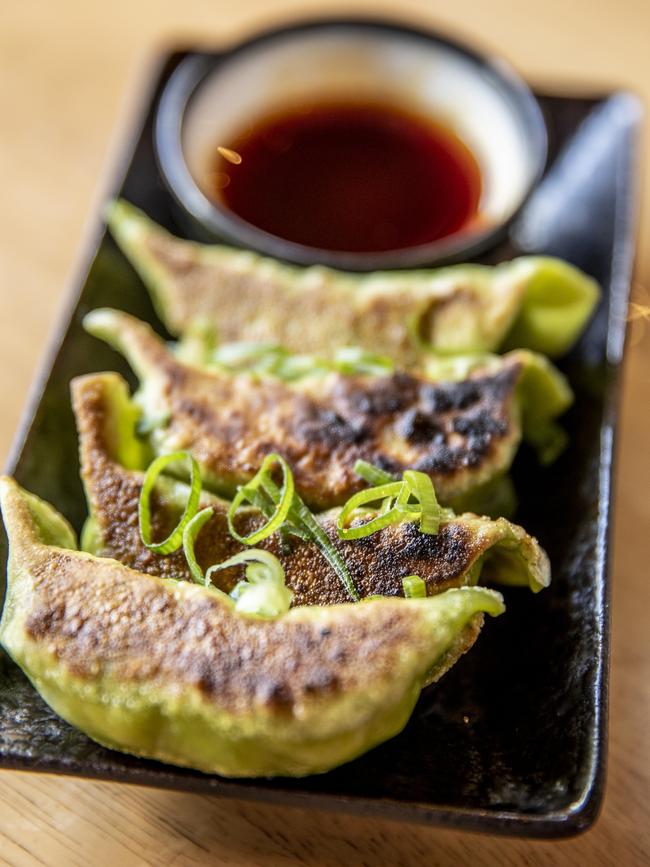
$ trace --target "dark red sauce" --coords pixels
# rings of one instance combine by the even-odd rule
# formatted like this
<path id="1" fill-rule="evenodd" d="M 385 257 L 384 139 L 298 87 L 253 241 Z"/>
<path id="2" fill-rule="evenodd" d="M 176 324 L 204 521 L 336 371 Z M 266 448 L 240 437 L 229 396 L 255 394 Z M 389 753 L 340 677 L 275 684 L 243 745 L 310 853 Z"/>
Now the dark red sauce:
<path id="1" fill-rule="evenodd" d="M 329 250 L 364 252 L 392 250 L 424 244 L 466 229 L 476 220 L 481 190 L 480 170 L 473 154 L 449 129 L 412 114 L 382 105 L 328 104 L 269 117 L 250 127 L 232 141 L 215 143 L 228 147 L 242 156 L 238 166 L 216 153 L 212 191 L 215 198 L 248 222 L 272 234 L 307 246 Z"/>

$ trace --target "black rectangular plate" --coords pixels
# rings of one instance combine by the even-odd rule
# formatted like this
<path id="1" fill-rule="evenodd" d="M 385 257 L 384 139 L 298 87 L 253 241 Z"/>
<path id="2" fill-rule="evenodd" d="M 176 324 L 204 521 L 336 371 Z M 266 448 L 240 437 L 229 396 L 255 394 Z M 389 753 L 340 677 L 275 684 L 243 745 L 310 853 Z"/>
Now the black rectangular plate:
<path id="1" fill-rule="evenodd" d="M 324 807 L 470 829 L 535 836 L 563 836 L 583 830 L 594 821 L 602 796 L 604 778 L 609 630 L 607 566 L 613 435 L 633 247 L 635 163 L 639 110 L 634 98 L 620 93 L 600 98 L 578 99 L 539 95 L 551 137 L 551 157 L 546 177 L 508 241 L 485 259 L 495 262 L 523 252 L 550 253 L 564 257 L 594 275 L 605 291 L 596 317 L 578 346 L 562 364 L 576 392 L 576 404 L 567 417 L 572 446 L 554 467 L 541 470 L 525 451 L 517 458 L 514 473 L 522 504 L 517 519 L 544 544 L 550 554 L 554 575 L 551 588 L 538 595 L 515 589 L 506 591 L 508 612 L 486 627 L 476 646 L 437 686 L 425 692 L 403 734 L 331 773 L 299 780 L 234 781 L 127 756 L 100 747 L 52 714 L 7 655 L 0 656 L 0 767 L 68 774 L 235 797 Z M 101 227 L 74 292 L 70 316 L 58 331 L 55 351 L 40 377 L 8 470 L 21 484 L 55 504 L 79 529 L 86 510 L 77 472 L 77 444 L 68 391 L 70 378 L 90 371 L 116 368 L 128 375 L 114 354 L 85 335 L 80 324 L 84 313 L 103 304 L 125 309 L 160 327 L 141 282 Z M 161 181 L 152 151 L 152 119 L 159 92 L 184 53 L 167 56 L 154 77 L 150 98 L 126 146 L 120 176 L 109 193 L 125 196 L 162 224 L 178 232 L 172 202 Z"/>

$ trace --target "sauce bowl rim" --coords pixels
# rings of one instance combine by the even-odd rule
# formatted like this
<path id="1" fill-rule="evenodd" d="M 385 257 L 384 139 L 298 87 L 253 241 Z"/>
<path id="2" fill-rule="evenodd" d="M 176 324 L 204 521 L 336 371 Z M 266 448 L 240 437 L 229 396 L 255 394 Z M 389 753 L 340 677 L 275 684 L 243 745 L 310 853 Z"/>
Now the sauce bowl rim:
<path id="1" fill-rule="evenodd" d="M 370 271 L 445 265 L 477 256 L 500 241 L 519 214 L 542 177 L 546 166 L 548 146 L 548 136 L 541 109 L 531 89 L 506 61 L 489 53 L 483 53 L 457 40 L 430 29 L 378 18 L 332 17 L 304 20 L 260 32 L 219 52 L 192 52 L 179 63 L 164 88 L 157 107 L 154 128 L 154 151 L 161 175 L 174 200 L 205 240 L 250 249 L 263 255 L 305 266 L 318 264 L 349 271 Z M 426 244 L 383 251 L 363 252 L 335 251 L 308 246 L 273 235 L 248 222 L 227 208 L 208 199 L 192 176 L 186 161 L 182 143 L 183 118 L 191 100 L 206 79 L 226 61 L 285 37 L 327 31 L 357 30 L 361 32 L 401 35 L 450 50 L 474 67 L 478 75 L 489 79 L 504 100 L 519 117 L 527 134 L 530 149 L 531 177 L 516 206 L 508 217 L 471 236 L 459 232 Z"/>

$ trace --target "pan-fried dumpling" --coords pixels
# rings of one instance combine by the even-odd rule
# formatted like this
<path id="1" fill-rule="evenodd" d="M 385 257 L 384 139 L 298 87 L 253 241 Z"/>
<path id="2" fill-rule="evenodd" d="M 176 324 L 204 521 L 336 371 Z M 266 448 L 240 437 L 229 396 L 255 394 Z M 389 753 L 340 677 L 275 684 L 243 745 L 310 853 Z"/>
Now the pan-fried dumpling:
<path id="1" fill-rule="evenodd" d="M 207 246 L 174 238 L 126 201 L 112 204 L 107 215 L 112 234 L 143 279 L 168 330 L 178 336 L 199 322 L 213 326 L 221 342 L 248 340 L 278 342 L 293 351 L 327 355 L 341 345 L 354 345 L 390 356 L 401 368 L 419 364 L 426 352 L 447 353 L 483 352 L 506 348 L 526 348 L 555 357 L 566 353 L 582 332 L 600 296 L 597 284 L 582 272 L 561 260 L 545 257 L 525 257 L 497 266 L 459 265 L 437 270 L 376 273 L 361 276 L 318 267 L 301 269 L 249 252 L 222 246 Z"/>
<path id="2" fill-rule="evenodd" d="M 415 573 L 423 579 L 429 596 L 450 588 L 482 583 L 520 584 L 539 591 L 551 581 L 548 559 L 536 540 L 505 519 L 492 520 L 472 514 L 444 516 L 437 535 L 424 535 L 411 523 L 387 526 L 369 538 L 352 541 L 339 540 L 336 528 L 338 509 L 319 514 L 318 520 L 347 565 L 360 596 L 380 595 L 403 596 L 402 578 Z M 183 550 L 163 557 L 143 545 L 138 526 L 138 506 L 147 459 L 146 448 L 136 434 L 137 413 L 129 400 L 127 383 L 116 373 L 101 373 L 78 378 L 72 382 L 73 404 L 79 432 L 81 471 L 91 516 L 82 538 L 82 548 L 99 556 L 111 557 L 139 571 L 182 580 L 192 580 Z M 288 541 L 276 533 L 258 544 L 279 558 L 293 594 L 292 605 L 326 605 L 349 601 L 344 586 L 313 544 L 295 538 Z M 202 571 L 239 553 L 243 546 L 229 534 L 225 514 L 230 504 L 204 491 L 200 507 L 211 506 L 215 512 L 198 537 L 195 552 Z M 172 477 L 160 476 L 156 487 L 152 512 L 154 537 L 164 539 L 178 522 L 188 497 L 188 486 Z M 238 510 L 235 521 L 239 535 L 250 535 L 264 521 L 255 508 Z M 231 592 L 240 575 L 234 568 L 216 574 L 221 590 Z"/>
<path id="3" fill-rule="evenodd" d="M 504 610 L 499 593 L 474 586 L 454 589 L 433 597 L 413 599 L 380 598 L 356 604 L 296 608 L 269 620 L 237 612 L 224 593 L 184 581 L 174 581 L 135 571 L 120 563 L 77 551 L 73 530 L 55 510 L 5 477 L 0 483 L 2 511 L 9 538 L 8 591 L 0 631 L 0 641 L 54 711 L 101 744 L 133 754 L 233 777 L 296 776 L 326 771 L 361 754 L 399 732 L 409 718 L 424 683 L 436 678 L 475 642 L 486 612 L 495 616 Z"/>
<path id="4" fill-rule="evenodd" d="M 342 504 L 364 485 L 353 469 L 359 459 L 381 466 L 385 471 L 400 476 L 405 469 L 421 470 L 431 476 L 441 503 L 467 509 L 466 496 L 507 472 L 521 441 L 522 425 L 545 446 L 557 433 L 551 421 L 571 404 L 571 392 L 563 377 L 542 358 L 523 351 L 489 359 L 460 381 L 436 382 L 424 373 L 397 371 L 385 376 L 347 375 L 335 372 L 287 383 L 272 377 L 197 367 L 180 361 L 149 326 L 122 312 L 97 309 L 85 318 L 86 329 L 125 353 L 141 382 L 138 399 L 155 453 L 189 449 L 200 464 L 205 484 L 216 492 L 232 497 L 237 485 L 249 480 L 269 452 L 282 453 L 293 470 L 297 490 L 310 507 L 320 510 Z"/>

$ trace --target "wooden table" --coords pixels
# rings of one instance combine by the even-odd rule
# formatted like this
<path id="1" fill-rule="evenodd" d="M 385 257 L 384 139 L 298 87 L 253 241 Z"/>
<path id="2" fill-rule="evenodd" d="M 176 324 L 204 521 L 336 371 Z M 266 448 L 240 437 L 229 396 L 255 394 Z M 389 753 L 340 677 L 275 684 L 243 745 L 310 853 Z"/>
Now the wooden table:
<path id="1" fill-rule="evenodd" d="M 8 772 L 0 774 L 0 862 L 15 867 L 26 865 L 248 865 L 474 865 L 641 865 L 650 863 L 650 654 L 646 639 L 649 621 L 650 455 L 647 426 L 650 395 L 650 324 L 634 324 L 625 378 L 618 463 L 613 606 L 614 627 L 608 787 L 603 813 L 594 829 L 578 839 L 553 843 L 501 839 L 316 812 L 222 801 L 206 797 Z M 101 4 L 80 0 L 4 3 L 0 33 L 0 96 L 3 124 L 0 146 L 3 204 L 0 214 L 2 286 L 0 293 L 0 392 L 4 398 L 0 423 L 0 453 L 6 454 L 54 316 L 65 295 L 65 280 L 81 242 L 83 226 L 97 201 L 95 192 L 121 105 L 132 102 L 134 87 L 146 61 L 159 45 L 225 42 L 268 23 L 310 11 L 346 11 L 349 3 L 248 0 L 221 4 L 210 0 L 115 0 Z M 645 0 L 518 0 L 403 1 L 398 8 L 406 18 L 450 29 L 504 54 L 533 81 L 554 88 L 597 90 L 623 84 L 647 99 L 650 95 L 650 4 Z M 638 259 L 636 295 L 650 304 L 650 218 L 645 213 Z M 391 6 L 357 2 L 356 10 L 391 14 Z"/>

